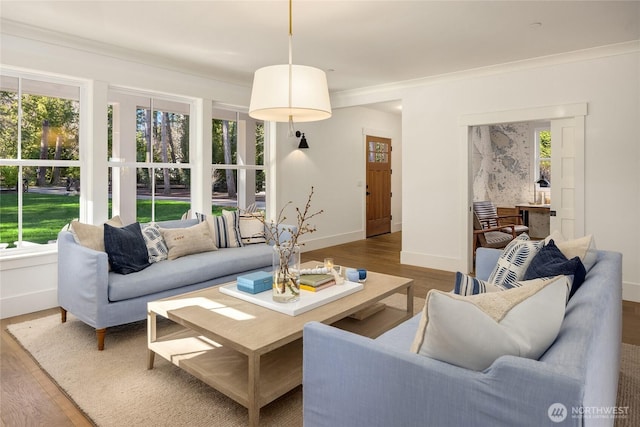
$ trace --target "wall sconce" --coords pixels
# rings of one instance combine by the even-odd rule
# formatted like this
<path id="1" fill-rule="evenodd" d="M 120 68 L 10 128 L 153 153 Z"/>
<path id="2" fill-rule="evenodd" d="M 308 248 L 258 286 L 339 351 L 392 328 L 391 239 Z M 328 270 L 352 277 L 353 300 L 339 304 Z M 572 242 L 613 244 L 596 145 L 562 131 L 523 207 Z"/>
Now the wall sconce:
<path id="1" fill-rule="evenodd" d="M 308 149 L 309 147 L 307 140 L 304 133 L 299 132 L 301 131 L 296 131 L 295 136 L 299 138 L 301 138 L 299 144 L 298 149 Z"/>

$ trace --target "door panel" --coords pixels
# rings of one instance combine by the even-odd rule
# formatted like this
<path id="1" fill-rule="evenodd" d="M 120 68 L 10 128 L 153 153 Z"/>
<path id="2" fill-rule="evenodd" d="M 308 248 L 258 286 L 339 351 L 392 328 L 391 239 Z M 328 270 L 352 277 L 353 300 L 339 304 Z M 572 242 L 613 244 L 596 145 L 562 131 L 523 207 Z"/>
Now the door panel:
<path id="1" fill-rule="evenodd" d="M 566 119 L 552 120 L 551 125 L 552 154 L 551 169 L 551 189 L 552 193 L 551 202 L 551 208 L 550 229 L 560 231 L 565 238 L 570 239 L 574 238 L 575 233 L 576 185 L 576 152 L 575 123 L 574 118 Z"/>
<path id="2" fill-rule="evenodd" d="M 391 139 L 366 135 L 366 162 L 367 166 L 366 179 L 366 216 L 367 220 L 366 229 L 366 236 L 369 237 L 391 232 Z"/>

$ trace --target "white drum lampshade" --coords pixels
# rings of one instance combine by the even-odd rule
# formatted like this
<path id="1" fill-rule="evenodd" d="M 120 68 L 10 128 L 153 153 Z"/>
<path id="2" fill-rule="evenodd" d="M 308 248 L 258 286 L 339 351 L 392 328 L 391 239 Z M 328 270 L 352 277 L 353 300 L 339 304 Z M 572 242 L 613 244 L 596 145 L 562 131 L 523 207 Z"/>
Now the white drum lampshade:
<path id="1" fill-rule="evenodd" d="M 264 67 L 255 71 L 249 110 L 249 115 L 253 118 L 260 120 L 282 122 L 289 122 L 292 118 L 293 122 L 304 122 L 324 120 L 332 116 L 331 108 L 326 75 L 324 71 L 310 66 L 282 64 Z M 290 73 L 289 67 L 291 67 L 291 84 L 289 83 Z"/>

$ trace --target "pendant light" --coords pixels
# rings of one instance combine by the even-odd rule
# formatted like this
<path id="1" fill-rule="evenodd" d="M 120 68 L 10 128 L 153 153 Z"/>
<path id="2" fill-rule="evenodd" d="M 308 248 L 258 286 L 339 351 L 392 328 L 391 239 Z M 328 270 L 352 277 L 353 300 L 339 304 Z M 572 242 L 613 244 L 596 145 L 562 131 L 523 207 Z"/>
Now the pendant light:
<path id="1" fill-rule="evenodd" d="M 293 133 L 293 122 L 304 122 L 324 120 L 332 116 L 326 76 L 325 72 L 317 68 L 300 65 L 294 65 L 292 59 L 292 0 L 289 0 L 289 63 L 264 67 L 255 71 L 249 110 L 249 115 L 253 118 L 260 120 L 282 122 L 289 122 L 290 133 Z"/>

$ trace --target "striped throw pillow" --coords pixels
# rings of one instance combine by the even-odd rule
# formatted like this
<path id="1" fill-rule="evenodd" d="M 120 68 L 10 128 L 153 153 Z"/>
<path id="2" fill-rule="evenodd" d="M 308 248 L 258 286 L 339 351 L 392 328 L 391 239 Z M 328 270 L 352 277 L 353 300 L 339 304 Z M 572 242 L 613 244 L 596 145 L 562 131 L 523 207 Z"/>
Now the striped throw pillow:
<path id="1" fill-rule="evenodd" d="M 465 296 L 470 295 L 474 295 L 491 292 L 496 292 L 504 290 L 505 288 L 498 286 L 486 281 L 481 280 L 463 273 L 457 271 L 455 280 L 454 293 L 456 294 Z"/>
<path id="2" fill-rule="evenodd" d="M 201 222 L 206 221 L 209 225 L 211 233 L 214 237 L 214 242 L 217 248 L 228 248 L 243 247 L 239 229 L 239 213 L 236 211 L 228 211 L 224 210 L 221 216 L 206 215 L 196 213 L 196 217 Z"/>

